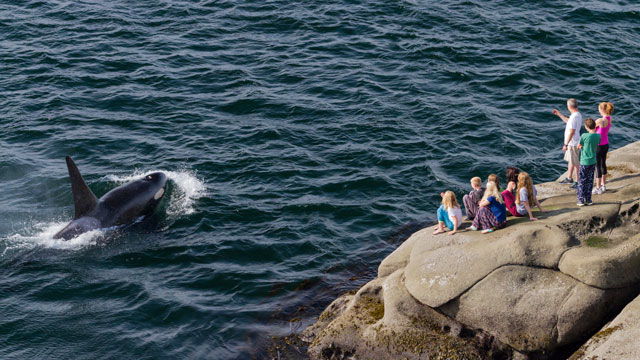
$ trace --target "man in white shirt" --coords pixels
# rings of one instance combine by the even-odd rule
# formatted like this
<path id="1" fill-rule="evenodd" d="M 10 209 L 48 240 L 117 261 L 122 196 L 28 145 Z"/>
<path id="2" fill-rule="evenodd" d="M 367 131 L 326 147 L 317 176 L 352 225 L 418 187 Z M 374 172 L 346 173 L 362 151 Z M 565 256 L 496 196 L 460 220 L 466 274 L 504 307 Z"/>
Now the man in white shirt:
<path id="1" fill-rule="evenodd" d="M 553 114 L 561 118 L 566 124 L 564 138 L 563 150 L 565 153 L 564 160 L 568 161 L 568 177 L 559 183 L 572 184 L 572 188 L 576 187 L 577 175 L 579 166 L 580 152 L 577 146 L 580 138 L 580 130 L 582 126 L 582 116 L 578 109 L 578 103 L 576 99 L 571 98 L 567 100 L 567 107 L 571 114 L 568 118 L 562 114 L 556 109 L 553 110 Z M 575 173 L 575 177 L 571 176 Z"/>

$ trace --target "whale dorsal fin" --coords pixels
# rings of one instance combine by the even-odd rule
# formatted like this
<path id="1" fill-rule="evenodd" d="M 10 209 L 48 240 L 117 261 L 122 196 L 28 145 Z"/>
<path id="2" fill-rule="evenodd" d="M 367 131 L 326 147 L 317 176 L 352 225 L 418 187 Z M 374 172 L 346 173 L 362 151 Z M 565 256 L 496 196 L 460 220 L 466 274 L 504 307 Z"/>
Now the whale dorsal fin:
<path id="1" fill-rule="evenodd" d="M 67 155 L 66 160 L 71 183 L 75 209 L 74 219 L 77 219 L 88 214 L 90 212 L 97 206 L 98 199 L 89 188 L 80 173 L 77 167 L 71 158 Z"/>

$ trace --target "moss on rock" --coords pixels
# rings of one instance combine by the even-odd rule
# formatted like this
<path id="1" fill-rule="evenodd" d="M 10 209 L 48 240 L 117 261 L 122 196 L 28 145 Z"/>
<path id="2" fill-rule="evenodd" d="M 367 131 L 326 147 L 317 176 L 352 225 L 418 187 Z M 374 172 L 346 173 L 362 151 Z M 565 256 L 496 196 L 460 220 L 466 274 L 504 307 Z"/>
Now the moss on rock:
<path id="1" fill-rule="evenodd" d="M 590 247 L 602 248 L 606 248 L 608 245 L 608 240 L 605 238 L 601 236 L 591 236 L 585 240 L 585 244 Z"/>
<path id="2" fill-rule="evenodd" d="M 619 323 L 619 325 L 609 328 L 603 330 L 597 333 L 593 336 L 593 339 L 597 342 L 599 342 L 606 339 L 607 338 L 612 334 L 617 331 L 623 329 L 623 325 Z"/>
<path id="3" fill-rule="evenodd" d="M 384 314 L 384 304 L 379 300 L 375 298 L 368 298 L 365 303 L 365 306 L 371 318 L 370 323 L 374 323 L 383 318 Z"/>

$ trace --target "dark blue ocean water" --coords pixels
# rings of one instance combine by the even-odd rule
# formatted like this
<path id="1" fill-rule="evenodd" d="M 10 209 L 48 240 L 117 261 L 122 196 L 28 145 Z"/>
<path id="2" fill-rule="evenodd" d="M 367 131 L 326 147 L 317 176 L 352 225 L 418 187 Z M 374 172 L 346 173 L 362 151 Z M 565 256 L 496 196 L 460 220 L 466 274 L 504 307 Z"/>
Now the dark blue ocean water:
<path id="1" fill-rule="evenodd" d="M 555 107 L 566 112 L 565 99 L 576 96 L 584 116 L 596 116 L 599 101 L 611 101 L 616 106 L 610 138 L 614 149 L 637 139 L 640 134 L 640 6 L 631 1 L 312 1 L 0 1 L 0 359 L 197 359 L 266 358 L 271 337 L 287 335 L 305 328 L 336 295 L 359 286 L 373 277 L 378 264 L 410 232 L 433 219 L 440 191 L 451 188 L 460 196 L 467 191 L 470 176 L 502 175 L 509 164 L 531 172 L 536 182 L 554 180 L 564 169 L 561 149 L 564 124 L 550 112 Z M 63 156 L 72 156 L 97 196 L 148 171 L 165 170 L 170 178 L 169 192 L 154 217 L 123 231 L 95 231 L 66 243 L 51 238 L 73 215 L 73 203 Z"/>

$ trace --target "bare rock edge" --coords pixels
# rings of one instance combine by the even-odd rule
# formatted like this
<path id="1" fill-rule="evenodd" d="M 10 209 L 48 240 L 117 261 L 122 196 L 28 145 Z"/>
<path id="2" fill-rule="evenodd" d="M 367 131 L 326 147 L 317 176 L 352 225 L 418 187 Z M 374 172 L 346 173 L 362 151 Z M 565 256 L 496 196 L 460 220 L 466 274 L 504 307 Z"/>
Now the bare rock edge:
<path id="1" fill-rule="evenodd" d="M 488 234 L 466 231 L 450 236 L 446 234 L 433 236 L 430 227 L 414 233 L 379 265 L 377 277 L 352 294 L 340 296 L 324 310 L 315 323 L 302 332 L 301 338 L 309 342 L 308 355 L 313 359 L 542 359 L 570 357 L 574 359 L 619 359 L 640 358 L 640 297 L 634 299 L 640 292 L 640 141 L 610 152 L 608 159 L 609 178 L 606 194 L 593 196 L 594 206 L 577 207 L 575 193 L 565 185 L 553 182 L 536 185 L 546 213 L 537 213 L 538 222 L 529 222 L 528 218 L 510 218 L 507 228 Z M 582 347 L 572 355 L 563 353 L 567 348 L 576 349 L 582 343 Z"/>

